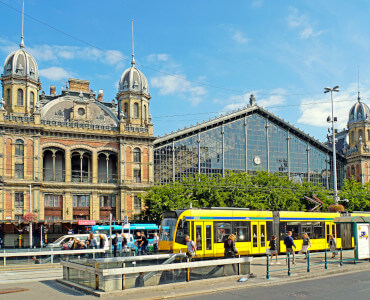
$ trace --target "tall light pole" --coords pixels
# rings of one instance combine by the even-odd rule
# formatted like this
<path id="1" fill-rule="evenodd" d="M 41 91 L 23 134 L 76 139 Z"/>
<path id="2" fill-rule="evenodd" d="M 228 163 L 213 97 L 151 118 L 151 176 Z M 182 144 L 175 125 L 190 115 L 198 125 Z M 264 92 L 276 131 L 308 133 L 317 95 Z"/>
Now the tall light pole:
<path id="1" fill-rule="evenodd" d="M 339 86 L 336 86 L 332 88 L 326 87 L 324 89 L 324 93 L 326 93 L 330 92 L 331 96 L 331 105 L 332 115 L 331 119 L 332 127 L 332 142 L 333 162 L 333 171 L 334 191 L 334 202 L 336 206 L 338 203 L 337 179 L 336 156 L 336 152 L 335 135 L 335 131 L 334 124 L 337 120 L 337 119 L 334 115 L 333 94 L 333 92 L 339 92 Z M 330 116 L 327 121 L 330 122 Z"/>

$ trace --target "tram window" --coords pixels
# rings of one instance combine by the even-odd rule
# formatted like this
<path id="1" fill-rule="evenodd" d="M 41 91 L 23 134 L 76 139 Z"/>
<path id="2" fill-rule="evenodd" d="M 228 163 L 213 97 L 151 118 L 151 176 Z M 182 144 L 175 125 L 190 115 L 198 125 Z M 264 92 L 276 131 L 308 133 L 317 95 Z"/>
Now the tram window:
<path id="1" fill-rule="evenodd" d="M 214 222 L 214 233 L 215 241 L 218 243 L 224 242 L 224 241 L 232 232 L 232 223 L 230 222 Z"/>
<path id="2" fill-rule="evenodd" d="M 250 240 L 250 222 L 246 221 L 242 221 L 244 222 L 234 222 L 234 228 L 233 232 L 235 233 L 236 237 L 236 242 L 249 242 Z"/>
<path id="3" fill-rule="evenodd" d="M 287 222 L 286 228 L 286 232 L 291 231 L 292 231 L 292 236 L 294 240 L 300 239 L 300 232 L 299 228 L 300 226 L 299 222 Z"/>
<path id="4" fill-rule="evenodd" d="M 257 229 L 257 225 L 253 225 L 252 228 L 253 226 L 252 230 L 253 234 L 253 247 L 257 247 L 258 245 Z"/>
<path id="5" fill-rule="evenodd" d="M 265 234 L 265 225 L 261 225 L 260 228 L 261 232 L 260 235 L 261 247 L 265 247 L 265 243 L 266 239 Z"/>
<path id="6" fill-rule="evenodd" d="M 195 233 L 196 235 L 196 246 L 197 250 L 202 250 L 202 226 L 200 225 L 196 225 Z"/>
<path id="7" fill-rule="evenodd" d="M 320 239 L 325 237 L 324 224 L 323 222 L 318 222 L 313 224 L 313 237 L 310 237 L 316 239 Z"/>
<path id="8" fill-rule="evenodd" d="M 177 229 L 176 234 L 175 242 L 181 244 L 186 245 L 185 236 L 189 235 L 190 237 L 190 222 L 188 221 L 182 222 L 180 221 Z"/>
<path id="9" fill-rule="evenodd" d="M 280 235 L 280 239 L 283 240 L 285 238 L 287 230 L 286 229 L 287 222 L 280 222 L 279 229 Z"/>
<path id="10" fill-rule="evenodd" d="M 212 226 L 210 225 L 206 225 L 206 233 L 205 231 L 206 237 L 206 250 L 212 250 Z"/>
<path id="11" fill-rule="evenodd" d="M 341 235 L 341 228 L 340 224 L 336 224 L 336 237 L 339 237 L 340 239 Z"/>
<path id="12" fill-rule="evenodd" d="M 335 228 L 337 226 L 333 225 L 332 226 L 332 233 L 335 239 L 336 235 Z"/>
<path id="13" fill-rule="evenodd" d="M 271 240 L 271 236 L 273 235 L 273 222 L 266 222 L 267 235 L 267 239 L 268 241 Z"/>

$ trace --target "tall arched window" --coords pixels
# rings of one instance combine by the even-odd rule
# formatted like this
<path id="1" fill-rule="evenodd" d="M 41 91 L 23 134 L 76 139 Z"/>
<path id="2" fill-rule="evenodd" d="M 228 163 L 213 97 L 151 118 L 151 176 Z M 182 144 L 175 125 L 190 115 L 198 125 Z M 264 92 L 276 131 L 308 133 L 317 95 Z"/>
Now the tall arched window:
<path id="1" fill-rule="evenodd" d="M 127 119 L 128 115 L 128 103 L 126 103 L 128 102 L 124 103 L 124 114 Z"/>
<path id="2" fill-rule="evenodd" d="M 140 163 L 141 161 L 141 150 L 139 148 L 135 148 L 133 151 L 134 161 L 136 163 Z"/>
<path id="3" fill-rule="evenodd" d="M 138 103 L 134 103 L 134 118 L 139 118 L 139 107 Z"/>
<path id="4" fill-rule="evenodd" d="M 355 143 L 355 138 L 354 131 L 351 131 L 351 142 L 354 143 Z"/>
<path id="5" fill-rule="evenodd" d="M 17 105 L 19 106 L 23 106 L 23 91 L 22 89 L 18 89 L 17 94 Z"/>
<path id="6" fill-rule="evenodd" d="M 15 155 L 18 156 L 23 156 L 24 154 L 24 144 L 23 140 L 17 139 L 15 145 Z"/>
<path id="7" fill-rule="evenodd" d="M 30 107 L 33 108 L 34 106 L 34 94 L 32 91 L 30 94 Z"/>
<path id="8" fill-rule="evenodd" d="M 143 117 L 142 118 L 146 120 L 147 118 L 147 108 L 145 104 L 144 106 Z"/>
<path id="9" fill-rule="evenodd" d="M 360 138 L 363 142 L 364 141 L 363 132 L 361 129 L 358 131 L 358 142 L 360 142 Z"/>
<path id="10" fill-rule="evenodd" d="M 10 106 L 11 104 L 11 91 L 12 90 L 8 89 L 7 90 L 6 102 L 7 106 Z"/>

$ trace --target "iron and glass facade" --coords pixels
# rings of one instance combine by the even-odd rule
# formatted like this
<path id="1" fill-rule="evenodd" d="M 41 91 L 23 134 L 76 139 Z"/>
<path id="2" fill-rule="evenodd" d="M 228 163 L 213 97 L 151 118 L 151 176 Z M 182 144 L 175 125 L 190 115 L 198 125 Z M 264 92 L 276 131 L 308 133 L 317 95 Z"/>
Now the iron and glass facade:
<path id="1" fill-rule="evenodd" d="M 239 172 L 245 172 L 252 173 L 258 170 L 266 170 L 273 173 L 277 172 L 289 176 L 292 180 L 303 181 L 308 181 L 331 188 L 333 184 L 332 167 L 332 154 L 331 149 L 303 132 L 258 106 L 255 105 L 204 123 L 157 139 L 154 144 L 154 162 L 155 182 L 161 184 L 179 181 L 185 176 L 196 174 L 224 174 L 229 170 Z M 338 186 L 342 185 L 344 175 L 345 158 L 338 154 L 337 160 Z"/>

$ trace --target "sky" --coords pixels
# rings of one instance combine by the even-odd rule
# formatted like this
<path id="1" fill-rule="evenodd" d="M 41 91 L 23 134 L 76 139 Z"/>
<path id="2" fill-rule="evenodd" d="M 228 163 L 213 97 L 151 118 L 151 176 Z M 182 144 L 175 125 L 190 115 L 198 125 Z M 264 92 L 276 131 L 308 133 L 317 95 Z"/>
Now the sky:
<path id="1" fill-rule="evenodd" d="M 331 114 L 330 94 L 323 94 L 324 87 L 340 86 L 340 92 L 333 94 L 335 115 L 338 119 L 337 128 L 342 129 L 347 125 L 349 108 L 357 101 L 358 82 L 362 101 L 368 104 L 370 95 L 370 35 L 369 2 L 365 0 L 351 1 L 282 0 L 200 1 L 130 1 L 120 0 L 98 1 L 75 1 L 25 0 L 24 36 L 26 49 L 37 61 L 43 90 L 48 94 L 50 85 L 56 85 L 59 92 L 69 77 L 89 80 L 91 90 L 104 90 L 104 101 L 110 102 L 116 97 L 118 83 L 123 71 L 130 66 L 131 54 L 131 19 L 134 19 L 135 64 L 148 78 L 151 97 L 150 106 L 155 135 L 159 136 L 246 106 L 253 92 L 258 104 L 319 140 L 325 141 L 328 127 L 327 116 Z M 0 0 L 0 61 L 4 62 L 7 55 L 19 47 L 21 32 L 21 18 L 22 0 Z M 4 70 L 1 62 L 0 73 Z"/>

